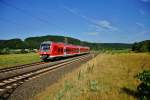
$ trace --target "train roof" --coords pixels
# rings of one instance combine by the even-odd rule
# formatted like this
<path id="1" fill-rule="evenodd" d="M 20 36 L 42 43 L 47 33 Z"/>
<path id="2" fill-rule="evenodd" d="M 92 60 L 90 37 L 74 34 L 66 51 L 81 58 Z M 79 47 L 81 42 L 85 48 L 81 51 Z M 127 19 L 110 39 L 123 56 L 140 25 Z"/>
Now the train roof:
<path id="1" fill-rule="evenodd" d="M 47 41 L 43 41 L 42 44 L 47 44 L 54 43 L 58 43 L 65 44 L 63 42 L 59 42 Z"/>
<path id="2" fill-rule="evenodd" d="M 47 44 L 56 43 L 60 43 L 65 45 L 66 46 L 76 47 L 81 48 L 90 48 L 90 47 L 78 45 L 68 44 L 61 42 L 57 42 L 49 41 L 45 41 L 40 44 Z"/>
<path id="3" fill-rule="evenodd" d="M 53 42 L 50 41 L 45 41 L 40 44 L 49 44 Z"/>

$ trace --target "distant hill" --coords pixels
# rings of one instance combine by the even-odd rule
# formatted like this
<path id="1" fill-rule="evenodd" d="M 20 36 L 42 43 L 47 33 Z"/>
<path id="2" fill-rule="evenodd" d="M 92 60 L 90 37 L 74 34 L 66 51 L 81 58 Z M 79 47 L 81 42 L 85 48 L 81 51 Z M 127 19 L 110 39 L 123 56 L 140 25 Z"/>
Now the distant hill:
<path id="1" fill-rule="evenodd" d="M 16 39 L 4 40 L 0 40 L 0 49 L 6 48 L 15 49 L 22 49 L 26 48 L 31 49 L 38 49 L 40 45 L 41 42 L 46 41 L 62 42 L 64 42 L 65 38 L 64 36 L 59 36 L 47 35 L 47 36 L 31 37 L 25 39 L 24 41 L 20 39 Z M 90 43 L 92 42 L 81 41 L 81 40 L 70 37 L 66 37 L 69 44 L 80 45 L 87 46 L 91 47 L 91 48 L 96 50 L 99 49 L 126 49 L 131 48 L 132 44 L 118 43 Z"/>
<path id="2" fill-rule="evenodd" d="M 0 49 L 7 48 L 16 49 L 25 48 L 26 46 L 24 42 L 25 41 L 23 41 L 20 39 L 11 39 L 9 40 L 0 40 Z"/>

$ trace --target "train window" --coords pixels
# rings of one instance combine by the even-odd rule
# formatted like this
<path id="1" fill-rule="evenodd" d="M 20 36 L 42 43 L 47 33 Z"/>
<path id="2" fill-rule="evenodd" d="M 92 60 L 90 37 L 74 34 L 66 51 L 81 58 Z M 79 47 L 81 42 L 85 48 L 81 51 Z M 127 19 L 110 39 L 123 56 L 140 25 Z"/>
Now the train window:
<path id="1" fill-rule="evenodd" d="M 68 48 L 66 48 L 66 52 L 69 53 L 70 51 L 70 49 Z"/>
<path id="2" fill-rule="evenodd" d="M 63 48 L 61 48 L 61 53 L 63 53 Z"/>
<path id="3" fill-rule="evenodd" d="M 61 49 L 59 47 L 58 49 L 58 53 L 61 53 Z"/>
<path id="4" fill-rule="evenodd" d="M 79 50 L 77 47 L 75 51 L 77 54 Z"/>
<path id="5" fill-rule="evenodd" d="M 43 50 L 49 50 L 50 48 L 50 44 L 41 44 L 40 49 Z"/>

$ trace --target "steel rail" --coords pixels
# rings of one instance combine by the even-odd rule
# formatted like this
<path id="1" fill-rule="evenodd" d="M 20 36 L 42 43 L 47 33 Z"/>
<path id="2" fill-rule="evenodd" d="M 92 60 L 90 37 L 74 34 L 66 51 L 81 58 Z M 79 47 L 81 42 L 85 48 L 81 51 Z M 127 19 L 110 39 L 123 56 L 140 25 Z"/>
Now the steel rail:
<path id="1" fill-rule="evenodd" d="M 0 75 L 2 75 L 0 78 L 0 85 L 4 79 L 5 79 L 5 80 L 10 78 L 17 77 L 19 75 L 21 75 L 31 72 L 43 69 L 46 67 L 50 67 L 56 65 L 69 61 L 70 61 L 77 58 L 87 56 L 85 55 L 81 55 L 83 56 L 79 56 L 64 60 L 53 62 L 40 65 L 40 64 L 34 67 L 35 66 L 30 66 L 30 67 L 25 69 L 21 68 L 23 69 L 18 69 L 9 71 L 2 73 L 0 73 Z"/>
<path id="2" fill-rule="evenodd" d="M 24 64 L 10 67 L 2 68 L 0 69 L 0 73 L 5 72 L 11 71 L 14 70 L 23 68 L 32 66 L 41 64 L 45 64 L 42 62 L 33 62 L 35 63 Z"/>
<path id="3" fill-rule="evenodd" d="M 34 62 L 32 63 L 26 64 L 18 65 L 10 67 L 2 68 L 0 69 L 0 73 L 8 72 L 9 71 L 20 69 L 32 66 L 41 65 L 41 64 L 50 63 L 48 62 Z M 78 55 L 78 56 L 82 56 L 83 55 Z M 54 61 L 57 62 L 57 61 L 58 60 Z M 73 56 L 76 57 L 77 57 L 77 56 Z M 52 62 L 54 62 L 53 60 Z M 68 58 L 67 57 L 67 59 L 68 59 Z"/>
<path id="4" fill-rule="evenodd" d="M 0 82 L 0 97 L 4 97 L 2 96 L 6 93 L 10 93 L 9 92 L 8 90 L 12 90 L 12 89 L 17 87 L 18 86 L 22 84 L 26 81 L 30 80 L 37 77 L 42 74 L 53 70 L 61 67 L 62 66 L 68 65 L 79 61 L 82 60 L 86 59 L 90 56 L 89 55 L 83 56 L 76 58 L 73 59 L 59 64 L 51 66 L 52 67 L 45 67 L 45 68 L 34 71 L 21 75 L 16 76 L 5 80 L 5 78 L 1 84 Z"/>

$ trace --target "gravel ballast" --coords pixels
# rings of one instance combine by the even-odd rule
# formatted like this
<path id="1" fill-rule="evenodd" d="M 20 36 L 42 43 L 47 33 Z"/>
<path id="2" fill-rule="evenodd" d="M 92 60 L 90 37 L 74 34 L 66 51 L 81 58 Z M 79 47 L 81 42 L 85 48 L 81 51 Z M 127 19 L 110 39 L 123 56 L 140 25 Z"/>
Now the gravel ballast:
<path id="1" fill-rule="evenodd" d="M 26 82 L 20 86 L 15 90 L 14 91 L 8 99 L 11 100 L 29 100 L 29 99 L 31 100 L 32 98 L 33 97 L 40 92 L 44 90 L 45 90 L 45 88 L 51 85 L 56 82 L 58 82 L 56 81 L 64 76 L 62 75 L 64 75 L 69 72 L 73 71 L 73 69 L 80 67 L 80 65 L 86 62 L 92 58 L 93 57 L 91 53 L 91 55 L 87 60 L 76 62 L 78 63 L 75 63 L 62 67 L 58 69 L 56 69 L 43 75 L 42 75 L 39 77 Z"/>

